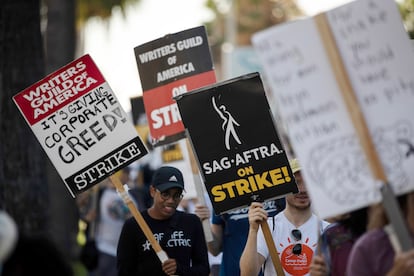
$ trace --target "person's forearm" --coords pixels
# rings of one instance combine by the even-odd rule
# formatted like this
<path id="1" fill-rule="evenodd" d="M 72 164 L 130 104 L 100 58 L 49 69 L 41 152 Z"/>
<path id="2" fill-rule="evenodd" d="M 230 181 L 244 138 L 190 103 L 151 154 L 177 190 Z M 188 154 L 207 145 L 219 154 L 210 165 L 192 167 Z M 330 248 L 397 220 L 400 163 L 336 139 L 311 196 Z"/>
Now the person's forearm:
<path id="1" fill-rule="evenodd" d="M 220 247 L 214 239 L 213 241 L 208 243 L 207 245 L 208 247 L 208 251 L 214 256 L 216 256 L 220 254 L 221 250 L 221 245 Z"/>
<path id="2" fill-rule="evenodd" d="M 257 275 L 260 269 L 259 258 L 257 251 L 257 230 L 249 229 L 248 239 L 247 239 L 245 247 L 240 259 L 240 267 L 241 275 L 244 276 L 248 276 L 252 275 L 253 276 Z"/>
<path id="3" fill-rule="evenodd" d="M 207 246 L 209 251 L 213 256 L 217 256 L 222 250 L 222 242 L 221 237 L 217 237 L 213 230 L 212 233 L 213 239 L 212 241 L 207 243 Z"/>
<path id="4" fill-rule="evenodd" d="M 213 238 L 213 240 L 212 241 L 207 243 L 208 249 L 210 253 L 214 256 L 215 256 L 219 255 L 222 251 L 223 240 L 223 229 L 221 225 L 217 225 L 213 224 L 211 226 L 211 230 Z"/>

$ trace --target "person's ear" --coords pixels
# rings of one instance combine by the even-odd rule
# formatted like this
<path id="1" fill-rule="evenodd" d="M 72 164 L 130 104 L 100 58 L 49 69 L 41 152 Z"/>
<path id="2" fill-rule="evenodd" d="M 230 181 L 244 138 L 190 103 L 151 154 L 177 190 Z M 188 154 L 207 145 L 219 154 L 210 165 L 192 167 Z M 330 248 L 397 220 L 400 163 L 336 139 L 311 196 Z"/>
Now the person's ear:
<path id="1" fill-rule="evenodd" d="M 153 197 L 154 199 L 156 191 L 156 190 L 154 186 L 150 185 L 149 188 L 150 193 L 151 197 Z"/>

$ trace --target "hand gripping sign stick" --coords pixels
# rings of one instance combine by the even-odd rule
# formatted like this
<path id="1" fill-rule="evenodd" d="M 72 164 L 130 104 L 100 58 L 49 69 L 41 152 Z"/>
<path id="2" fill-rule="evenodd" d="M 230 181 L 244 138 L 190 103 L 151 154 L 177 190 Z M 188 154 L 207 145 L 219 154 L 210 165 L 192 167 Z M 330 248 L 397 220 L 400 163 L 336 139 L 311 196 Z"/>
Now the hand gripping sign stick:
<path id="1" fill-rule="evenodd" d="M 261 226 L 262 230 L 268 250 L 272 260 L 276 273 L 276 275 L 281 276 L 285 276 L 285 273 L 283 268 L 282 267 L 280 259 L 277 250 L 275 246 L 275 242 L 271 234 L 271 233 L 267 220 L 261 222 Z M 259 197 L 256 197 L 253 201 L 262 202 Z"/>
<path id="2" fill-rule="evenodd" d="M 151 230 L 136 207 L 130 196 L 119 179 L 114 175 L 110 175 L 110 179 L 112 183 L 116 188 L 122 199 L 127 206 L 138 223 L 140 227 L 149 241 L 152 247 L 156 253 L 162 264 L 168 259 L 168 257 L 165 251 L 163 251 L 161 247 L 156 240 Z"/>
<path id="3" fill-rule="evenodd" d="M 361 111 L 350 80 L 346 72 L 345 67 L 340 56 L 336 43 L 327 21 L 326 15 L 322 13 L 315 17 L 316 24 L 322 39 L 327 54 L 337 82 L 345 102 L 347 108 L 365 154 L 372 173 L 375 180 L 379 181 L 383 184 L 381 188 L 382 198 L 382 204 L 393 227 L 402 250 L 407 251 L 412 247 L 410 235 L 399 208 L 397 201 L 389 184 L 379 157 L 369 133 L 369 131 Z"/>

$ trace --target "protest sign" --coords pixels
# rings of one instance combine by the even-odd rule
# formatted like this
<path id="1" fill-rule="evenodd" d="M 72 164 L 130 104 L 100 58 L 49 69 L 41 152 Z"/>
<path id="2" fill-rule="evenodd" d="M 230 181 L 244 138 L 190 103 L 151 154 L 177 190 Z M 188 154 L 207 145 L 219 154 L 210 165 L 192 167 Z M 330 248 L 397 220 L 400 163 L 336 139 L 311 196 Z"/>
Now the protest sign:
<path id="1" fill-rule="evenodd" d="M 216 80 L 211 57 L 205 28 L 202 26 L 176 33 L 167 35 L 163 37 L 136 47 L 135 54 L 142 87 L 144 104 L 153 145 L 157 146 L 170 143 L 186 137 L 181 117 L 173 97 L 200 87 L 210 84 L 215 83 Z"/>
<path id="2" fill-rule="evenodd" d="M 292 192 L 298 192 L 288 161 L 286 154 L 281 144 L 277 133 L 259 74 L 253 73 L 210 86 L 198 89 L 175 98 L 199 165 L 199 169 L 216 214 L 220 214 L 230 210 L 246 206 L 256 200 L 264 200 L 279 197 Z"/>
<path id="3" fill-rule="evenodd" d="M 366 123 L 370 138 L 374 144 L 387 178 L 396 194 L 402 194 L 414 189 L 414 157 L 411 150 L 414 143 L 414 78 L 412 74 L 414 63 L 414 54 L 395 2 L 391 0 L 360 0 L 339 7 L 313 17 L 270 28 L 255 34 L 252 40 L 265 71 L 266 76 L 275 100 L 274 106 L 280 114 L 286 127 L 294 150 L 300 160 L 310 195 L 313 199 L 313 209 L 323 218 L 334 216 L 380 201 L 381 197 L 377 177 L 374 177 L 369 165 L 371 157 L 366 155 L 357 134 L 359 130 L 351 118 L 356 113 L 360 113 Z M 349 110 L 343 96 L 354 93 L 358 102 Z M 334 64 L 343 63 L 344 70 L 341 74 Z M 343 89 L 345 81 L 349 80 L 349 89 Z M 332 52 L 338 53 L 338 58 L 332 58 Z"/>
<path id="4" fill-rule="evenodd" d="M 131 109 L 133 125 L 134 124 L 135 126 L 140 125 L 145 125 L 147 124 L 147 120 L 146 118 L 144 105 L 142 96 L 136 96 L 138 97 L 134 97 L 130 98 Z"/>
<path id="5" fill-rule="evenodd" d="M 148 124 L 143 101 L 143 96 L 139 96 L 137 97 L 130 98 L 131 107 L 132 119 L 134 125 L 139 135 L 143 140 L 145 145 L 146 145 L 148 150 L 152 150 L 152 146 L 150 143 L 150 137 Z"/>
<path id="6" fill-rule="evenodd" d="M 173 166 L 180 170 L 183 174 L 185 188 L 184 199 L 196 198 L 195 183 L 194 184 L 193 173 L 191 167 L 191 162 L 190 151 L 187 145 L 187 139 L 181 139 L 181 140 L 153 148 L 149 145 L 147 145 L 151 153 L 139 161 L 141 165 L 151 163 L 153 167 L 164 165 Z M 132 114 L 133 114 L 135 127 L 142 138 L 148 139 L 149 135 L 149 131 L 144 108 L 142 96 L 131 98 Z M 150 142 L 147 139 L 146 142 Z"/>
<path id="7" fill-rule="evenodd" d="M 89 55 L 84 55 L 22 91 L 12 98 L 63 180 L 73 197 L 93 186 L 117 171 L 145 155 L 147 150 L 110 87 Z"/>

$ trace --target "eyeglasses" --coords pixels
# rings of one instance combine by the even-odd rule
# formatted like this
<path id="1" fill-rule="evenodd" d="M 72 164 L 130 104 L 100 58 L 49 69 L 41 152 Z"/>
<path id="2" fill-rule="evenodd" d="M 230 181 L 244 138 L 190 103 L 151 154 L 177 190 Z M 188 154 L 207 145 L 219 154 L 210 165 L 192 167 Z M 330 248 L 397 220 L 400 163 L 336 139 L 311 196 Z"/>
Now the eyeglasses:
<path id="1" fill-rule="evenodd" d="M 291 231 L 291 235 L 296 243 L 293 247 L 292 249 L 292 253 L 296 255 L 300 255 L 302 252 L 302 245 L 301 243 L 297 243 L 301 241 L 302 237 L 301 231 L 298 229 L 294 229 Z"/>
<path id="2" fill-rule="evenodd" d="M 162 192 L 157 189 L 157 190 L 160 194 L 162 199 L 165 201 L 171 198 L 173 198 L 173 200 L 177 201 L 182 199 L 183 198 L 183 194 L 181 193 L 176 193 L 172 194 L 166 191 Z"/>

